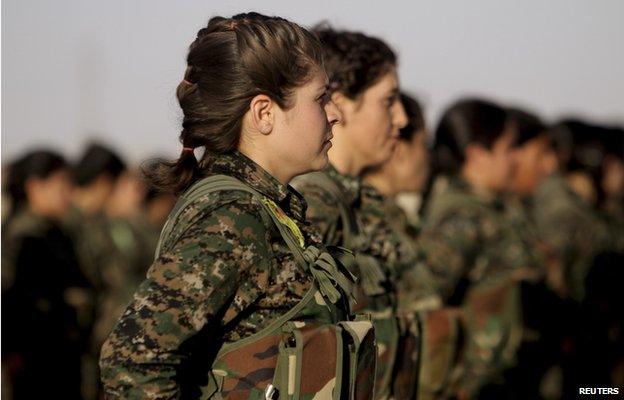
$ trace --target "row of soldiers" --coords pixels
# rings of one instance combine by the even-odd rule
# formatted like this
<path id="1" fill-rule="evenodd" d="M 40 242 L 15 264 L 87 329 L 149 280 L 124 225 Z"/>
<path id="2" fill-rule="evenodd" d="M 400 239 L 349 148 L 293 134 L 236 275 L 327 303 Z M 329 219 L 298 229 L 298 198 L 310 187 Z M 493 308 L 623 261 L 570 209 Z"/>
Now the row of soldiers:
<path id="1" fill-rule="evenodd" d="M 336 171 L 341 160 L 335 155 L 326 172 L 305 175 L 294 180 L 294 186 L 307 197 L 309 218 L 320 230 L 326 243 L 342 245 L 383 261 L 376 279 L 363 276 L 365 293 L 358 304 L 372 314 L 379 348 L 377 372 L 377 398 L 418 399 L 460 398 L 507 399 L 573 398 L 581 386 L 622 386 L 624 377 L 622 296 L 615 282 L 621 282 L 624 248 L 622 240 L 624 225 L 624 132 L 621 128 L 598 126 L 569 118 L 550 125 L 528 111 L 476 98 L 461 98 L 444 112 L 433 135 L 433 146 L 426 146 L 430 137 L 418 101 L 406 94 L 401 95 L 408 122 L 400 131 L 397 147 L 387 162 L 366 169 L 359 178 Z"/>
<path id="2" fill-rule="evenodd" d="M 356 247 L 357 235 L 368 235 L 363 242 L 397 269 L 415 266 L 396 286 L 397 306 L 406 305 L 420 317 L 403 323 L 381 348 L 392 360 L 378 370 L 390 391 L 394 363 L 412 363 L 414 385 L 421 398 L 435 398 L 464 392 L 467 397 L 518 398 L 557 397 L 556 390 L 573 394 L 579 384 L 622 384 L 621 311 L 616 297 L 622 258 L 624 155 L 622 131 L 568 119 L 548 127 L 528 112 L 476 99 L 461 99 L 446 111 L 435 133 L 435 144 L 431 149 L 421 107 L 413 97 L 401 95 L 409 122 L 402 130 L 393 157 L 380 168 L 366 172 L 362 182 L 344 182 L 340 188 L 315 177 L 305 177 L 294 184 L 304 193 L 321 188 L 321 195 L 341 197 L 335 207 L 319 211 L 311 198 L 311 215 L 323 228 L 325 239 L 331 243 L 338 229 L 347 230 L 350 211 L 361 212 L 353 237 L 339 243 Z M 75 396 L 93 398 L 97 385 L 95 367 L 99 349 L 149 267 L 162 225 L 176 198 L 149 191 L 112 150 L 93 144 L 72 168 L 60 156 L 44 150 L 28 153 L 10 166 L 4 180 L 12 208 L 4 218 L 2 280 L 6 329 L 3 342 L 4 371 L 12 382 L 15 398 L 33 382 L 74 382 Z M 481 190 L 470 180 L 487 174 L 479 167 L 479 157 L 500 157 L 488 190 Z M 468 143 L 489 143 L 491 155 L 466 152 L 460 165 L 453 154 L 462 133 Z M 410 328 L 423 343 L 411 343 L 414 359 L 391 353 L 410 337 L 405 332 Z M 62 224 L 44 216 L 55 207 Z M 393 392 L 396 398 L 414 397 L 400 391 L 400 384 Z M 41 359 L 64 365 L 56 371 Z M 497 123 L 497 133 L 481 131 Z M 507 153 L 494 154 L 501 145 Z M 334 213 L 331 223 L 323 222 Z M 342 192 L 352 184 L 352 192 Z M 83 379 L 82 396 L 78 384 Z"/>
<path id="3" fill-rule="evenodd" d="M 97 398 L 100 384 L 97 363 L 100 348 L 151 264 L 161 228 L 175 200 L 172 195 L 160 194 L 148 189 L 137 173 L 130 168 L 115 151 L 101 144 L 95 143 L 88 146 L 81 157 L 73 164 L 52 150 L 41 149 L 28 152 L 6 167 L 3 184 L 2 261 L 2 296 L 5 327 L 2 344 L 3 370 L 3 394 L 10 398 L 37 398 L 51 391 L 67 398 Z"/>
<path id="4" fill-rule="evenodd" d="M 323 44 L 333 103 L 341 110 L 341 122 L 335 124 L 327 168 L 297 177 L 291 183 L 305 198 L 310 226 L 327 246 L 342 246 L 353 251 L 358 267 L 354 312 L 368 313 L 374 326 L 377 354 L 374 399 L 570 398 L 580 385 L 622 385 L 624 377 L 621 298 L 616 283 L 621 281 L 624 179 L 624 132 L 571 119 L 548 125 L 527 111 L 476 98 L 461 99 L 446 108 L 434 131 L 428 130 L 418 101 L 399 90 L 395 53 L 382 41 L 362 34 L 320 27 L 315 32 Z M 72 352 L 57 343 L 75 343 L 74 349 L 86 348 L 84 332 L 90 332 L 93 350 L 83 358 L 92 360 L 128 301 L 151 258 L 155 241 L 136 234 L 135 216 L 142 198 L 135 179 L 118 163 L 83 180 L 86 164 L 74 169 L 75 189 L 71 190 L 63 159 L 53 154 L 32 153 L 10 167 L 8 185 L 15 207 L 5 226 L 6 239 L 18 238 L 24 242 L 5 246 L 22 252 L 3 264 L 12 321 L 29 321 L 11 331 L 7 365 L 15 377 L 14 392 L 57 389 L 80 364 L 55 369 L 31 357 L 70 361 Z M 220 281 L 226 290 L 236 283 L 219 280 L 232 270 L 199 262 L 221 254 L 230 242 L 218 242 L 246 224 L 226 214 L 184 237 L 181 255 L 174 252 L 155 261 L 153 269 L 104 346 L 101 364 L 109 395 L 136 398 L 180 391 L 175 385 L 206 383 L 196 370 L 175 365 L 198 340 L 188 339 L 194 328 L 202 331 L 212 305 L 202 303 L 204 285 Z M 244 15 L 232 20 L 215 18 L 209 24 L 214 30 L 201 31 L 189 55 L 189 67 L 178 92 L 190 127 L 205 110 L 181 95 L 200 94 L 211 65 L 196 66 L 205 59 L 190 57 L 212 43 L 199 40 L 216 32 L 255 35 L 253 30 L 237 32 L 235 27 L 267 23 L 256 15 Z M 215 152 L 211 173 L 234 172 L 269 191 L 278 186 L 260 166 L 237 150 Z M 68 210 L 61 199 L 70 192 L 74 200 L 66 230 L 35 217 L 45 244 L 61 240 L 66 248 L 62 255 L 29 244 L 19 226 L 32 226 L 33 214 L 58 218 Z M 181 160 L 199 166 L 193 150 L 204 137 L 185 127 Z M 248 391 L 262 371 L 253 370 L 248 376 L 229 378 L 238 383 L 212 389 L 228 394 Z M 243 322 L 228 338 L 243 337 L 260 323 L 242 312 L 227 322 Z M 41 335 L 43 315 L 50 321 L 72 321 L 55 335 Z M 263 288 L 241 286 L 242 300 L 232 302 L 234 311 Z M 161 225 L 174 198 L 162 197 L 164 205 L 151 221 L 154 227 Z M 297 198 L 283 194 L 279 207 L 301 210 Z M 237 247 L 224 257 L 235 259 L 242 253 Z M 37 291 L 31 285 L 34 274 L 41 276 Z M 85 163 L 96 162 L 98 156 L 86 154 Z M 76 250 L 76 260 L 68 261 L 72 245 Z M 324 286 L 329 294 L 342 285 Z M 89 306 L 100 311 L 95 321 Z M 52 303 L 62 305 L 54 315 Z M 173 369 L 187 373 L 176 377 Z M 200 138 L 184 140 L 194 133 Z"/>

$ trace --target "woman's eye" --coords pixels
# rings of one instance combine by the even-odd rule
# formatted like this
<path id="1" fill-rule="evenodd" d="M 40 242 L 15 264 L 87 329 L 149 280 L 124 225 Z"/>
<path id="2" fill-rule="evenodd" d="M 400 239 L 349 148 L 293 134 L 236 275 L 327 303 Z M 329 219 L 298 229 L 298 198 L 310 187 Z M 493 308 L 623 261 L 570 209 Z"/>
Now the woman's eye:
<path id="1" fill-rule="evenodd" d="M 320 104 L 324 106 L 329 101 L 329 97 L 328 93 L 324 93 L 324 94 L 320 96 L 317 100 L 319 103 Z"/>

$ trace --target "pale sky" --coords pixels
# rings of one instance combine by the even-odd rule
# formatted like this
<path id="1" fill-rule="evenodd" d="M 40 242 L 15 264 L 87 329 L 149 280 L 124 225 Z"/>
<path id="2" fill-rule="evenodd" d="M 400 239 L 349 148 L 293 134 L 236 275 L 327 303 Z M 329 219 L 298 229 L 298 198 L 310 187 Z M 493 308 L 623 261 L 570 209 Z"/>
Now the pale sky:
<path id="1" fill-rule="evenodd" d="M 183 76 L 187 47 L 210 16 L 255 11 L 282 16 L 308 27 L 324 19 L 339 28 L 363 31 L 384 38 L 399 53 L 399 72 L 403 88 L 417 95 L 425 105 L 430 126 L 434 126 L 441 110 L 459 96 L 470 94 L 487 96 L 506 103 L 531 107 L 549 119 L 576 114 L 598 121 L 624 123 L 624 0 L 591 0 L 384 1 L 268 0 L 260 1 L 88 0 L 2 0 L 2 162 L 33 146 L 48 146 L 74 157 L 90 137 L 96 135 L 134 162 L 156 154 L 177 157 L 181 147 L 178 142 L 180 112 L 174 96 L 175 88 Z"/>

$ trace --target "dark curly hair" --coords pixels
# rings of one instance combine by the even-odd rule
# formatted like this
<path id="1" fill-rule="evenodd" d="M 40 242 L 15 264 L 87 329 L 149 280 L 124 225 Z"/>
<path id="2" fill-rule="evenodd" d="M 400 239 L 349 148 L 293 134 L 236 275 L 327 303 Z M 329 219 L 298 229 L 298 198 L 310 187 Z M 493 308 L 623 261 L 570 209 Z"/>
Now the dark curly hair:
<path id="1" fill-rule="evenodd" d="M 339 92 L 354 100 L 367 89 L 372 86 L 392 68 L 396 66 L 397 58 L 392 49 L 380 39 L 366 35 L 360 32 L 336 31 L 324 22 L 312 29 L 319 38 L 323 46 L 326 70 L 329 77 L 331 90 Z"/>
<path id="2" fill-rule="evenodd" d="M 293 89 L 308 82 L 316 68 L 324 68 L 321 45 L 313 34 L 296 24 L 279 17 L 271 17 L 252 12 L 236 15 L 231 18 L 215 17 L 210 19 L 207 26 L 199 31 L 195 40 L 190 46 L 187 58 L 187 68 L 183 79 L 177 89 L 177 97 L 184 114 L 180 139 L 184 148 L 204 147 L 204 153 L 199 162 L 192 151 L 183 150 L 178 160 L 171 162 L 156 160 L 143 169 L 151 185 L 163 191 L 179 193 L 204 175 L 212 156 L 236 150 L 239 143 L 243 117 L 253 97 L 260 94 L 266 94 L 281 107 L 286 109 L 291 107 L 291 97 Z"/>

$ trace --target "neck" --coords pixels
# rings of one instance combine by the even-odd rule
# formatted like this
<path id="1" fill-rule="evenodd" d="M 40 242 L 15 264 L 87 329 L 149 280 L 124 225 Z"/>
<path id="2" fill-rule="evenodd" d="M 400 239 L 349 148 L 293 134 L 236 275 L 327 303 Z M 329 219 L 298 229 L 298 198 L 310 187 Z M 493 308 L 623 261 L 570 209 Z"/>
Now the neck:
<path id="1" fill-rule="evenodd" d="M 342 174 L 357 177 L 362 175 L 366 166 L 366 165 L 359 160 L 354 150 L 354 146 L 348 141 L 348 134 L 343 127 L 336 126 L 334 129 L 334 137 L 332 141 L 332 146 L 329 150 L 328 155 L 330 162 L 338 172 Z"/>
<path id="2" fill-rule="evenodd" d="M 103 206 L 103 202 L 98 194 L 94 190 L 90 190 L 87 188 L 77 188 L 74 192 L 72 197 L 73 203 L 75 206 L 85 213 L 91 215 L 96 213 L 102 210 Z"/>
<path id="3" fill-rule="evenodd" d="M 241 143 L 238 151 L 253 161 L 278 180 L 282 185 L 287 185 L 298 174 L 286 170 L 280 161 L 271 160 L 267 155 L 272 153 L 269 151 L 261 151 L 260 149 L 249 146 L 246 146 Z"/>
<path id="4" fill-rule="evenodd" d="M 471 164 L 465 164 L 462 168 L 460 175 L 464 181 L 470 185 L 476 192 L 481 193 L 491 193 L 492 191 L 489 187 L 487 180 L 486 174 L 485 174 L 477 168 L 476 168 Z"/>
<path id="5" fill-rule="evenodd" d="M 43 207 L 39 206 L 37 203 L 31 202 L 30 202 L 28 206 L 28 210 L 33 214 L 39 217 L 54 219 L 58 218 L 57 217 L 57 216 L 51 213 Z"/>
<path id="6" fill-rule="evenodd" d="M 381 170 L 365 174 L 363 180 L 365 183 L 373 187 L 386 197 L 392 197 L 396 195 L 396 191 L 394 190 L 394 186 L 391 179 L 384 174 L 382 168 Z"/>

